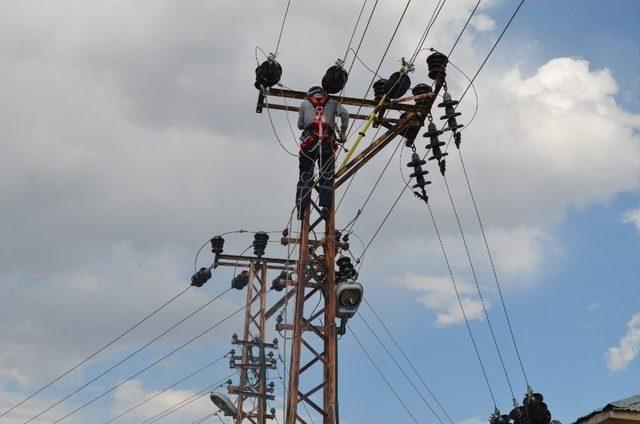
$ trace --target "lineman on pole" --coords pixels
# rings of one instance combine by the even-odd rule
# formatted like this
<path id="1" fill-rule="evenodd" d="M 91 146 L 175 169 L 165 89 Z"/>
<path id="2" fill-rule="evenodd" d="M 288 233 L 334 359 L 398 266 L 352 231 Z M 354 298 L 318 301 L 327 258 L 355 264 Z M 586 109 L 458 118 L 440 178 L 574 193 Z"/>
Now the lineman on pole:
<path id="1" fill-rule="evenodd" d="M 302 214 L 309 202 L 313 185 L 313 174 L 315 162 L 318 161 L 319 177 L 319 206 L 323 208 L 323 214 L 325 218 L 333 200 L 332 192 L 335 167 L 335 155 L 338 145 L 344 143 L 348 126 L 349 115 L 346 109 L 337 101 L 329 98 L 326 91 L 321 86 L 312 86 L 307 93 L 307 99 L 303 101 L 299 109 L 298 128 L 303 131 L 300 140 L 299 169 L 299 180 L 297 184 L 296 201 L 298 212 L 298 218 L 302 219 Z M 338 138 L 336 132 L 336 117 L 340 118 L 341 124 Z"/>

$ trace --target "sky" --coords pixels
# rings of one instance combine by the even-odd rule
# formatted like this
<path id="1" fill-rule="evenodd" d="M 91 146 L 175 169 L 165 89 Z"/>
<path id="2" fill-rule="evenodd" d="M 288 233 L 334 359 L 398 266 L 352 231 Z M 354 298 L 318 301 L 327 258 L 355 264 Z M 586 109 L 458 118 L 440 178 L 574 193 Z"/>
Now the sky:
<path id="1" fill-rule="evenodd" d="M 263 53 L 275 50 L 286 1 L 114 0 L 95 2 L 3 1 L 0 17 L 1 166 L 0 175 L 0 414 L 98 349 L 188 286 L 196 251 L 213 235 L 240 229 L 271 231 L 272 241 L 287 224 L 294 201 L 297 161 L 277 143 L 295 153 L 297 132 L 282 111 L 255 113 L 254 70 Z M 528 0 L 482 71 L 459 108 L 465 128 L 461 150 L 486 232 L 527 380 L 534 390 L 543 394 L 554 418 L 566 424 L 606 403 L 640 393 L 640 260 L 640 99 L 638 1 Z M 228 288 L 234 269 L 218 269 L 205 287 L 190 290 L 88 362 L 1 418 L 0 423 L 22 423 L 92 380 L 96 380 L 32 422 L 51 423 L 111 388 L 115 389 L 61 422 L 103 423 L 216 359 L 220 361 L 113 422 L 138 423 L 232 375 L 223 356 L 230 350 L 231 335 L 241 329 L 237 314 L 145 372 L 139 371 L 240 308 L 244 293 L 231 291 L 138 352 L 140 348 Z M 495 408 L 465 325 L 435 231 L 425 206 L 406 192 L 362 260 L 359 277 L 368 300 L 455 423 L 484 423 Z M 448 157 L 447 177 L 507 374 L 500 365 L 443 179 L 430 163 L 430 202 L 497 406 L 505 413 L 511 409 L 510 383 L 519 402 L 527 387 L 511 338 L 456 149 Z M 368 330 L 367 323 L 405 368 L 403 358 L 371 310 L 364 304 L 340 341 L 340 418 L 344 424 L 439 422 Z M 327 67 L 344 55 L 363 1 L 304 2 L 292 0 L 276 59 L 283 65 L 283 85 L 302 90 L 318 83 Z M 358 257 L 367 243 L 402 188 L 408 153 L 391 144 L 358 174 L 337 214 L 338 226 L 351 221 L 389 159 L 390 166 L 355 225 L 351 248 Z M 465 74 L 474 74 L 517 5 L 513 0 L 484 0 L 450 58 Z M 388 77 L 412 53 L 437 2 L 413 0 L 379 72 Z M 360 60 L 375 70 L 406 2 L 380 0 L 359 52 Z M 447 1 L 424 45 L 448 52 L 474 6 L 474 0 Z M 162 420 L 168 423 L 191 422 L 215 410 L 206 396 Z M 356 60 L 345 94 L 362 97 L 373 75 Z M 225 251 L 239 253 L 251 245 L 251 232 L 226 235 Z M 452 96 L 458 99 L 468 82 L 463 75 L 450 68 L 447 79 Z M 416 420 L 407 413 L 358 345 L 356 335 Z M 412 83 L 429 82 L 424 51 L 418 57 Z M 272 406 L 282 412 L 282 383 L 273 373 L 277 397 Z M 196 266 L 210 265 L 212 258 L 205 247 Z M 288 254 L 278 243 L 268 244 L 272 256 Z M 101 374 L 132 353 L 132 357 L 98 379 Z M 356 29 L 354 47 L 362 34 L 364 18 Z M 363 14 L 367 18 L 374 2 L 368 0 Z"/>

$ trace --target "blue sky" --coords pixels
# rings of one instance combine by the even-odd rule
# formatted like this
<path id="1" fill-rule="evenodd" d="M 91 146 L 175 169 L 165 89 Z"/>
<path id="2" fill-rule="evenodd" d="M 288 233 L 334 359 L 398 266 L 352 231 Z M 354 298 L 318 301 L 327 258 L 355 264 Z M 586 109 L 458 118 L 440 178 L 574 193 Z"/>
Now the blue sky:
<path id="1" fill-rule="evenodd" d="M 255 44 L 271 52 L 281 20 L 283 2 L 164 2 L 67 3 L 67 7 L 40 7 L 34 2 L 13 2 L 0 19 L 0 89 L 13 101 L 0 108 L 0 124 L 7 138 L 2 154 L 9 159 L 0 174 L 1 225 L 5 236 L 0 248 L 0 411 L 9 407 L 87 355 L 181 289 L 192 273 L 193 252 L 211 235 L 240 228 L 274 230 L 284 228 L 290 209 L 298 165 L 275 142 L 267 114 L 253 114 L 256 93 L 252 85 Z M 529 1 L 523 7 L 478 80 L 479 114 L 461 146 L 491 244 L 523 363 L 533 390 L 543 393 L 554 418 L 566 424 L 611 401 L 640 393 L 640 329 L 630 321 L 640 312 L 640 142 L 639 3 L 634 1 Z M 367 295 L 456 423 L 484 423 L 494 408 L 459 312 L 425 206 L 406 194 L 369 251 L 360 274 Z M 334 1 L 324 5 L 293 1 L 279 53 L 286 85 L 304 90 L 313 76 L 342 54 L 361 3 Z M 51 387 L 0 422 L 20 423 L 102 371 L 223 290 L 231 279 L 231 270 L 218 270 L 209 284 L 187 294 L 70 377 Z M 230 335 L 241 330 L 236 318 L 73 417 L 69 422 L 101 422 L 230 350 Z M 340 340 L 340 415 L 343 423 L 412 423 L 349 333 Z M 470 322 L 499 408 L 506 413 L 511 409 L 511 396 L 481 310 L 441 177 L 434 170 L 430 190 L 431 201 L 471 318 Z M 514 351 L 457 158 L 452 151 L 447 173 L 517 400 L 521 401 L 526 388 Z M 123 380 L 237 308 L 244 294 L 232 292 L 37 422 L 48 423 Z M 485 3 L 452 58 L 468 73 L 474 72 L 517 4 L 510 0 Z M 359 317 L 350 320 L 351 327 L 421 424 L 437 422 L 372 337 Z M 398 164 L 408 161 L 396 158 L 355 228 L 366 243 L 402 186 Z M 121 421 L 135 424 L 229 374 L 225 359 Z M 380 71 L 389 75 L 413 47 L 435 2 L 414 2 Z M 402 9 L 401 1 L 382 1 L 359 56 L 374 68 Z M 426 44 L 447 52 L 475 1 L 448 2 Z M 339 223 L 350 221 L 391 153 L 389 147 L 357 178 L 338 216 Z M 205 397 L 164 422 L 190 422 L 213 409 Z M 361 95 L 372 76 L 356 62 L 348 95 Z M 295 150 L 287 121 L 280 111 L 272 113 L 276 134 Z M 251 242 L 251 235 L 228 235 L 227 252 L 241 252 Z M 360 311 L 402 363 L 401 357 L 365 305 Z M 453 97 L 459 96 L 466 81 L 451 70 L 448 77 Z M 312 22 L 323 22 L 316 40 L 321 49 L 309 49 L 308 28 Z M 423 55 L 412 78 L 415 83 L 427 80 Z M 465 124 L 474 107 L 471 93 L 461 108 Z M 273 255 L 287 253 L 275 244 L 268 245 Z M 352 238 L 354 254 L 362 251 L 359 242 Z M 210 262 L 206 249 L 199 265 Z M 281 409 L 280 387 L 274 407 Z"/>

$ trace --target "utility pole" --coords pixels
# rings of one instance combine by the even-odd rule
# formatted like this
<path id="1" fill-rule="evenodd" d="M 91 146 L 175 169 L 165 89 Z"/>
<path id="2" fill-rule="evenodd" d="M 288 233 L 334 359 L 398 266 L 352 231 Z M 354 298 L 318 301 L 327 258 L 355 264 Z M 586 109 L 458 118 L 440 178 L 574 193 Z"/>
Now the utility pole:
<path id="1" fill-rule="evenodd" d="M 238 384 L 227 386 L 228 394 L 237 396 L 234 407 L 225 406 L 230 403 L 226 398 L 219 406 L 213 395 L 220 397 L 220 394 L 212 394 L 212 399 L 223 411 L 228 416 L 232 416 L 236 424 L 247 422 L 255 424 L 263 424 L 275 418 L 275 409 L 267 409 L 267 400 L 274 400 L 274 384 L 267 382 L 267 371 L 276 369 L 276 358 L 273 352 L 278 350 L 277 338 L 270 343 L 266 342 L 267 300 L 267 274 L 269 269 L 286 271 L 295 267 L 296 261 L 263 257 L 269 236 L 260 232 L 255 234 L 253 246 L 255 256 L 223 254 L 224 240 L 220 237 L 212 238 L 212 250 L 215 255 L 213 268 L 224 266 L 242 270 L 233 279 L 231 283 L 232 287 L 239 290 L 246 289 L 246 300 L 242 336 L 233 335 L 231 343 L 239 348 L 239 355 L 234 349 L 230 357 L 230 368 L 238 370 L 239 378 Z M 249 399 L 256 399 L 255 406 L 249 406 Z"/>
<path id="2" fill-rule="evenodd" d="M 427 201 L 425 171 L 420 167 L 426 162 L 417 155 L 414 141 L 427 120 L 434 127 L 431 109 L 444 83 L 446 56 L 435 52 L 427 60 L 430 78 L 434 80 L 433 88 L 425 83 L 414 85 L 411 96 L 403 97 L 411 85 L 408 74 L 414 66 L 403 60 L 401 70 L 374 84 L 375 99 L 329 96 L 343 105 L 371 109 L 368 115 L 349 113 L 352 119 L 367 120 L 343 163 L 335 173 L 331 194 L 332 202 L 329 208 L 321 209 L 311 197 L 301 214 L 301 229 L 298 237 L 292 237 L 285 231 L 281 240 L 282 245 L 298 245 L 298 260 L 263 258 L 268 239 L 265 233 L 255 233 L 253 256 L 223 254 L 224 240 L 219 236 L 212 239 L 212 251 L 215 255 L 214 266 L 231 266 L 245 269 L 232 280 L 232 287 L 239 289 L 247 288 L 245 316 L 242 339 L 234 335 L 232 343 L 241 347 L 241 355 L 232 355 L 230 367 L 239 369 L 240 380 L 238 385 L 228 387 L 229 394 L 237 396 L 235 405 L 225 396 L 212 392 L 211 399 L 226 415 L 235 417 L 235 423 L 240 424 L 247 420 L 252 423 L 263 424 L 275 415 L 273 410 L 267 413 L 266 400 L 274 400 L 273 385 L 266 385 L 266 370 L 275 368 L 276 360 L 265 349 L 277 349 L 277 341 L 265 343 L 265 323 L 294 297 L 293 322 L 285 322 L 278 316 L 276 330 L 292 333 L 292 338 L 285 424 L 308 423 L 339 424 L 337 359 L 338 353 L 338 335 L 346 332 L 346 321 L 354 315 L 362 298 L 362 286 L 354 279 L 358 276 L 349 258 L 343 255 L 336 261 L 336 257 L 348 248 L 348 242 L 336 229 L 335 191 L 398 136 L 405 137 L 405 145 L 413 150 L 411 165 L 417 182 L 413 187 L 416 195 Z M 306 92 L 275 88 L 282 73 L 281 67 L 271 55 L 256 71 L 256 86 L 259 90 L 256 112 L 261 113 L 266 108 L 298 113 L 299 107 L 267 102 L 268 97 L 303 100 L 307 98 Z M 340 92 L 346 82 L 346 73 L 338 62 L 323 78 L 323 86 L 333 84 L 334 93 Z M 279 292 L 291 286 L 268 310 L 266 282 L 268 269 L 280 269 L 281 275 L 272 282 L 272 289 Z M 370 125 L 383 127 L 387 130 L 355 155 L 355 151 Z M 444 163 L 439 144 L 433 141 L 428 146 L 444 173 Z M 258 399 L 257 406 L 248 410 L 245 404 L 248 398 Z M 386 118 L 386 111 L 401 111 L 399 118 Z M 315 302 L 319 296 L 319 300 L 312 310 L 307 303 Z M 254 348 L 259 350 L 257 358 L 253 353 Z M 200 272 L 205 274 L 210 271 L 203 268 Z M 336 262 L 340 268 L 336 274 Z"/>
<path id="3" fill-rule="evenodd" d="M 334 201 L 324 217 L 317 203 L 311 201 L 302 214 L 301 231 L 298 238 L 283 237 L 283 244 L 298 244 L 299 252 L 295 285 L 295 309 L 292 323 L 278 323 L 276 329 L 292 331 L 293 335 L 286 417 L 286 424 L 306 423 L 310 421 L 332 424 L 338 424 L 337 363 L 337 342 L 338 328 L 336 318 L 340 319 L 336 295 L 336 253 L 341 246 L 340 234 L 336 233 L 335 212 L 335 190 L 343 184 L 396 137 L 400 135 L 413 141 L 426 119 L 442 85 L 437 82 L 433 91 L 429 90 L 406 98 L 384 101 L 331 96 L 345 105 L 359 106 L 373 109 L 370 115 L 349 114 L 354 119 L 373 119 L 375 126 L 381 125 L 388 129 L 336 172 L 332 196 Z M 297 91 L 271 88 L 269 92 L 260 92 L 256 110 L 259 114 L 263 108 L 269 108 L 290 111 L 298 111 L 298 107 L 265 102 L 265 95 L 295 99 L 306 99 L 306 93 Z M 381 109 L 403 111 L 399 119 L 385 119 Z M 313 301 L 313 295 L 321 295 L 321 302 L 318 310 L 310 310 L 306 304 Z M 303 410 L 316 417 L 308 417 L 301 413 L 301 402 L 310 407 Z M 309 235 L 321 233 L 323 238 L 317 239 Z M 416 104 L 405 104 L 413 100 Z"/>

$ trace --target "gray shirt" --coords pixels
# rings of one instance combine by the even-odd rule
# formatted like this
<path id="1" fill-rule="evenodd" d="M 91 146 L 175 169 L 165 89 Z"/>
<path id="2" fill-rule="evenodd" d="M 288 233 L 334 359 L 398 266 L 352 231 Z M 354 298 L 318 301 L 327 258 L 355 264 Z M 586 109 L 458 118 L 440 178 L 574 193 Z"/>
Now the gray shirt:
<path id="1" fill-rule="evenodd" d="M 329 99 L 324 107 L 324 116 L 328 125 L 333 129 L 336 130 L 336 117 L 339 117 L 341 121 L 340 132 L 344 134 L 348 130 L 349 113 L 340 103 L 333 99 Z M 313 105 L 309 100 L 304 100 L 300 106 L 298 122 L 298 129 L 303 130 L 309 125 L 314 123 L 315 113 L 315 109 Z"/>

